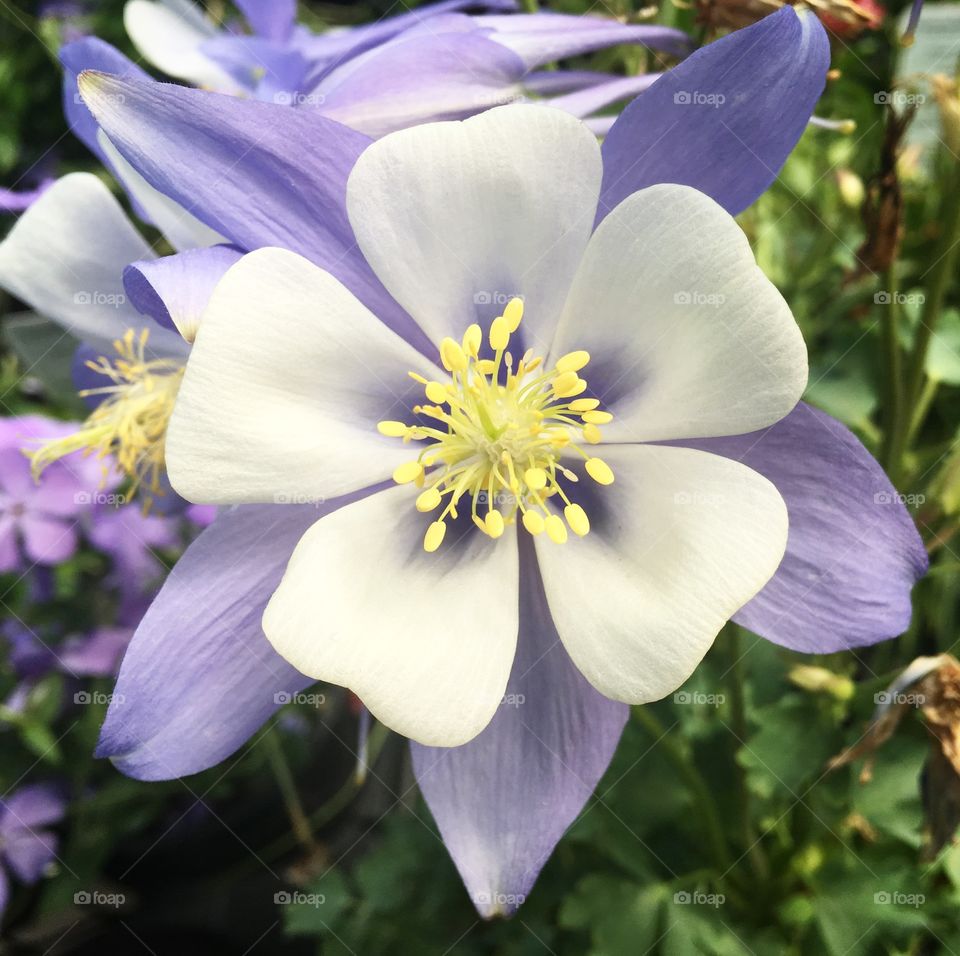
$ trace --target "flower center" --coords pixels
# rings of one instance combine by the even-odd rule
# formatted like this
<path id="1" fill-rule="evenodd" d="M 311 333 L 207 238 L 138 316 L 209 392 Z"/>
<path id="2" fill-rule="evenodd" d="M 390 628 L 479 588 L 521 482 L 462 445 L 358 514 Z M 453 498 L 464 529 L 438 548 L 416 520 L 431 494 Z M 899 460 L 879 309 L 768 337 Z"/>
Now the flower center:
<path id="1" fill-rule="evenodd" d="M 582 506 L 573 502 L 561 482 L 576 484 L 578 476 L 560 463 L 561 455 L 573 453 L 584 457 L 586 474 L 602 486 L 614 482 L 613 472 L 602 459 L 591 456 L 577 444 L 578 439 L 596 445 L 601 439 L 599 426 L 610 422 L 614 416 L 600 409 L 596 398 L 579 398 L 588 386 L 579 373 L 591 359 L 586 351 L 573 351 L 559 358 L 550 370 L 543 369 L 543 360 L 528 350 L 516 365 L 508 348 L 510 337 L 518 328 L 523 316 L 523 301 L 515 297 L 491 324 L 487 338 L 494 358 L 479 358 L 483 337 L 480 325 L 469 325 L 460 343 L 445 337 L 439 347 L 441 363 L 450 374 L 450 382 L 430 381 L 411 371 L 408 375 L 423 385 L 429 404 L 414 406 L 414 414 L 436 421 L 437 425 L 410 425 L 397 421 L 381 421 L 377 427 L 384 436 L 427 442 L 416 459 L 399 466 L 392 475 L 395 482 L 424 488 L 415 501 L 417 510 L 425 514 L 443 508 L 426 530 L 423 545 L 427 552 L 437 551 L 446 533 L 446 518 L 457 519 L 461 500 L 468 497 L 473 521 L 482 532 L 496 539 L 519 517 L 525 529 L 534 536 L 544 532 L 557 544 L 567 541 L 567 525 L 578 537 L 589 533 L 590 523 Z M 563 503 L 564 520 L 547 505 L 548 499 L 557 496 Z"/>
<path id="2" fill-rule="evenodd" d="M 76 451 L 102 458 L 112 455 L 131 483 L 130 497 L 143 487 L 152 495 L 164 493 L 160 481 L 163 472 L 166 430 L 184 370 L 178 362 L 168 359 L 147 359 L 144 353 L 150 330 L 144 329 L 137 336 L 132 329 L 113 344 L 118 356 L 112 359 L 101 357 L 86 366 L 108 379 L 110 384 L 80 392 L 81 397 L 102 396 L 102 400 L 76 433 L 46 443 L 30 454 L 33 475 L 36 479 L 48 465 Z"/>

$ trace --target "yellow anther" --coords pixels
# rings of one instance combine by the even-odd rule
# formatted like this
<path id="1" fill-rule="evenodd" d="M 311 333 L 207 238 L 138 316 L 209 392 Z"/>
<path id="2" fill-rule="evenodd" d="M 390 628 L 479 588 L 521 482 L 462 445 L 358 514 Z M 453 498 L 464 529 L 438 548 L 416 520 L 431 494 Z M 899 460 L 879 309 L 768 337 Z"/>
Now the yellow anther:
<path id="1" fill-rule="evenodd" d="M 587 382 L 582 379 L 578 379 L 571 387 L 562 391 L 554 390 L 554 394 L 559 398 L 569 398 L 580 394 L 586 390 Z"/>
<path id="2" fill-rule="evenodd" d="M 580 378 L 575 371 L 566 371 L 559 374 L 555 377 L 552 383 L 552 387 L 557 394 L 561 395 L 576 385 Z"/>
<path id="3" fill-rule="evenodd" d="M 591 528 L 584 508 L 570 501 L 579 476 L 560 461 L 568 448 L 585 460 L 588 473 L 601 485 L 613 482 L 613 472 L 602 460 L 588 456 L 587 447 L 601 442 L 599 426 L 613 419 L 596 398 L 573 399 L 585 391 L 588 383 L 577 374 L 589 363 L 589 354 L 582 350 L 562 355 L 553 368 L 545 368 L 543 359 L 528 348 L 520 356 L 508 346 L 523 317 L 523 303 L 517 297 L 483 330 L 477 323 L 466 327 L 461 341 L 445 336 L 439 346 L 440 362 L 450 375 L 431 382 L 413 371 L 409 374 L 423 386 L 427 399 L 412 410 L 423 419 L 414 425 L 391 420 L 378 423 L 380 433 L 404 441 L 424 441 L 417 459 L 395 468 L 394 481 L 415 486 L 416 509 L 422 513 L 433 512 L 434 520 L 425 531 L 424 548 L 433 552 L 443 543 L 447 523 L 461 514 L 493 540 L 504 536 L 508 526 L 521 523 L 531 535 L 546 534 L 560 544 L 571 534 L 584 536 Z M 480 360 L 485 334 L 495 355 Z M 552 497 L 559 508 L 555 515 L 546 507 Z"/>
<path id="4" fill-rule="evenodd" d="M 102 460 L 110 456 L 129 480 L 128 497 L 144 491 L 144 504 L 148 509 L 153 495 L 164 495 L 162 481 L 165 464 L 165 444 L 167 427 L 183 376 L 183 366 L 173 359 L 148 359 L 145 353 L 150 331 L 130 329 L 113 344 L 117 356 L 103 356 L 86 363 L 86 367 L 102 377 L 104 385 L 79 392 L 81 397 L 94 396 L 100 402 L 75 432 L 46 442 L 29 454 L 33 477 L 38 478 L 45 468 L 68 455 L 79 451 Z"/>
<path id="5" fill-rule="evenodd" d="M 428 527 L 424 537 L 423 544 L 424 550 L 429 553 L 433 553 L 438 549 L 444 538 L 446 531 L 446 524 L 442 521 L 436 521 L 431 523 Z"/>
<path id="6" fill-rule="evenodd" d="M 504 310 L 503 317 L 506 321 L 510 333 L 514 333 L 520 325 L 524 311 L 523 299 L 514 296 L 507 304 Z"/>
<path id="7" fill-rule="evenodd" d="M 458 372 L 462 372 L 466 370 L 468 364 L 466 354 L 459 344 L 453 339 L 449 337 L 445 337 L 442 341 L 440 347 L 440 352 L 441 362 L 448 371 Z"/>
<path id="8" fill-rule="evenodd" d="M 580 537 L 584 536 L 589 532 L 590 528 L 589 520 L 583 508 L 578 504 L 570 504 L 565 507 L 564 512 L 567 522 L 573 532 Z"/>
<path id="9" fill-rule="evenodd" d="M 544 525 L 547 534 L 551 540 L 558 544 L 562 544 L 566 542 L 568 536 L 566 527 L 560 517 L 556 514 L 552 514 L 545 519 Z"/>
<path id="10" fill-rule="evenodd" d="M 600 425 L 607 424 L 613 420 L 613 416 L 610 412 L 593 410 L 584 412 L 581 416 L 584 422 L 596 425 Z"/>
<path id="11" fill-rule="evenodd" d="M 405 484 L 414 481 L 422 476 L 423 470 L 421 463 L 417 461 L 403 463 L 394 470 L 392 477 L 394 481 L 399 484 Z"/>
<path id="12" fill-rule="evenodd" d="M 477 358 L 482 342 L 482 331 L 479 325 L 475 324 L 470 324 L 464 334 L 462 344 L 463 351 L 473 358 Z"/>
<path id="13" fill-rule="evenodd" d="M 541 513 L 536 511 L 528 510 L 523 515 L 522 521 L 525 528 L 531 535 L 538 535 L 544 531 L 545 523 Z"/>
<path id="14" fill-rule="evenodd" d="M 510 331 L 509 325 L 503 316 L 497 316 L 491 325 L 489 336 L 489 340 L 490 346 L 494 351 L 499 352 L 505 349 L 509 343 Z"/>
<path id="15" fill-rule="evenodd" d="M 611 485 L 614 481 L 614 474 L 609 465 L 601 459 L 595 457 L 588 459 L 585 463 L 585 467 L 588 474 L 598 483 L 602 485 Z"/>
<path id="16" fill-rule="evenodd" d="M 524 480 L 528 488 L 536 491 L 544 488 L 547 483 L 547 474 L 542 468 L 529 468 L 524 473 Z"/>
<path id="17" fill-rule="evenodd" d="M 425 392 L 428 399 L 432 402 L 439 404 L 445 403 L 449 398 L 446 387 L 442 384 L 438 382 L 433 381 L 427 383 L 425 387 Z"/>
<path id="18" fill-rule="evenodd" d="M 434 510 L 440 503 L 442 499 L 439 491 L 436 487 L 425 490 L 417 497 L 415 505 L 419 512 L 426 513 Z"/>
<path id="19" fill-rule="evenodd" d="M 555 366 L 558 372 L 577 372 L 586 366 L 590 360 L 590 354 L 584 350 L 578 350 L 566 354 L 557 361 Z"/>
<path id="20" fill-rule="evenodd" d="M 485 531 L 490 537 L 495 539 L 501 537 L 504 531 L 504 520 L 500 511 L 495 509 L 491 511 L 486 515 L 485 524 Z"/>

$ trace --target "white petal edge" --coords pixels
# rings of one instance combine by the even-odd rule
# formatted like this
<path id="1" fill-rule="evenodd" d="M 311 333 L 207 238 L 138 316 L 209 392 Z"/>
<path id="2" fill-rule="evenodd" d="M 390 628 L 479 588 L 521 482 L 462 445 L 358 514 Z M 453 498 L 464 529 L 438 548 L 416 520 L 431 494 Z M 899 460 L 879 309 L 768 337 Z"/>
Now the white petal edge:
<path id="1" fill-rule="evenodd" d="M 614 412 L 614 422 L 602 430 L 608 442 L 630 442 L 742 434 L 771 425 L 787 415 L 800 399 L 808 378 L 807 355 L 802 335 L 783 297 L 757 266 L 745 235 L 732 217 L 710 198 L 689 187 L 664 183 L 630 195 L 601 224 L 591 240 L 573 284 L 551 353 L 554 358 L 574 349 L 587 349 L 593 360 L 584 373 L 592 391 Z"/>
<path id="2" fill-rule="evenodd" d="M 131 328 L 150 327 L 149 351 L 154 355 L 183 356 L 188 348 L 176 333 L 161 328 L 139 314 L 127 302 L 122 280 L 123 267 L 134 261 L 153 258 L 155 254 L 128 219 L 120 205 L 100 179 L 87 173 L 73 173 L 59 179 L 19 218 L 0 247 L 0 285 L 41 314 L 53 320 L 86 343 L 113 355 L 112 342 Z"/>
<path id="3" fill-rule="evenodd" d="M 420 541 L 430 518 L 414 511 L 415 491 L 399 486 L 375 494 L 318 520 L 299 541 L 279 587 L 264 612 L 263 629 L 276 651 L 300 671 L 312 677 L 351 688 L 377 718 L 392 729 L 428 746 L 459 746 L 486 728 L 503 697 L 516 649 L 518 626 L 518 551 L 513 535 L 494 541 L 470 529 L 459 541 L 450 532 L 437 553 L 425 554 Z"/>
<path id="4" fill-rule="evenodd" d="M 761 589 L 776 570 L 785 552 L 788 522 L 786 506 L 773 484 L 743 464 L 695 450 L 668 446 L 609 445 L 601 453 L 616 475 L 614 484 L 589 490 L 598 507 L 587 508 L 594 526 L 586 537 L 558 546 L 540 536 L 535 542 L 546 594 L 559 635 L 575 664 L 598 691 L 613 699 L 637 705 L 660 699 L 679 687 L 695 669 L 726 621 Z"/>
<path id="5" fill-rule="evenodd" d="M 212 294 L 202 320 L 168 429 L 166 455 L 170 483 L 185 499 L 199 503 L 300 503 L 336 497 L 388 478 L 399 463 L 417 458 L 416 446 L 379 435 L 376 422 L 386 419 L 411 421 L 410 408 L 424 397 L 421 388 L 407 376 L 408 369 L 435 379 L 441 372 L 375 317 L 338 280 L 295 253 L 267 247 L 246 256 L 228 270 Z"/>
<path id="6" fill-rule="evenodd" d="M 207 26 L 201 17 L 187 14 L 184 4 L 170 5 L 152 0 L 128 0 L 123 11 L 124 27 L 133 44 L 146 60 L 168 75 L 212 90 L 238 95 L 243 88 L 224 70 L 200 51 L 200 44 L 217 33 L 212 24 Z"/>
<path id="7" fill-rule="evenodd" d="M 458 338 L 474 320 L 486 329 L 510 296 L 523 296 L 527 304 L 523 327 L 526 345 L 547 347 L 574 274 L 592 230 L 603 167 L 596 138 L 576 118 L 545 106 L 511 105 L 496 108 L 464 121 L 425 124 L 395 133 L 373 143 L 360 157 L 347 183 L 347 211 L 361 250 L 383 284 L 435 342 L 447 334 Z"/>
<path id="8" fill-rule="evenodd" d="M 200 221 L 177 202 L 161 193 L 146 181 L 120 153 L 102 129 L 97 131 L 98 142 L 113 166 L 116 175 L 131 196 L 136 199 L 155 225 L 175 249 L 179 251 L 224 243 L 228 241 L 217 232 Z"/>

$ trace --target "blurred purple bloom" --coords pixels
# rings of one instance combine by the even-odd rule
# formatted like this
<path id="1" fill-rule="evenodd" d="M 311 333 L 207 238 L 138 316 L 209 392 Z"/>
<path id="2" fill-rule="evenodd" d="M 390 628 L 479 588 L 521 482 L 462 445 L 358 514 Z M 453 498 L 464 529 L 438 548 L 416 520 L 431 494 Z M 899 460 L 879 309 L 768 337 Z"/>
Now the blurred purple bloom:
<path id="1" fill-rule="evenodd" d="M 133 633 L 132 628 L 120 627 L 100 627 L 87 636 L 69 638 L 58 652 L 58 660 L 61 668 L 75 676 L 102 677 L 116 674 L 120 661 Z"/>
<path id="2" fill-rule="evenodd" d="M 142 509 L 134 505 L 118 506 L 107 503 L 99 505 L 92 513 L 87 534 L 92 544 L 111 558 L 113 565 L 110 581 L 124 591 L 141 593 L 149 588 L 164 571 L 164 566 L 155 552 L 175 547 L 178 542 L 178 522 L 176 518 L 143 513 Z"/>
<path id="3" fill-rule="evenodd" d="M 45 868 L 57 856 L 58 836 L 48 828 L 60 822 L 65 815 L 66 803 L 56 789 L 48 785 L 39 784 L 24 787 L 0 800 L 0 914 L 5 910 L 10 894 L 8 873 L 26 885 L 35 884 L 42 876 Z"/>
<path id="4" fill-rule="evenodd" d="M 29 461 L 21 449 L 35 447 L 38 441 L 71 433 L 77 425 L 34 416 L 0 420 L 0 572 L 9 572 L 29 564 L 53 565 L 67 560 L 75 553 L 78 541 L 77 526 L 80 515 L 90 508 L 93 496 L 99 486 L 102 470 L 98 464 L 73 455 L 47 470 L 38 483 L 33 480 Z"/>

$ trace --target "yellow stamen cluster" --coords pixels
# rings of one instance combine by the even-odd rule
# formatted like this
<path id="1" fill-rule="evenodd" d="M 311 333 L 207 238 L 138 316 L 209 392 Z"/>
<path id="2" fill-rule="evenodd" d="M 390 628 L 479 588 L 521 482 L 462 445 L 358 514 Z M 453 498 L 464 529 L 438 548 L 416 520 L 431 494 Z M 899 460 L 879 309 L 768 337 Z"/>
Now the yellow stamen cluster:
<path id="1" fill-rule="evenodd" d="M 51 440 L 29 455 L 35 479 L 50 464 L 78 451 L 104 459 L 111 455 L 131 482 L 129 493 L 131 497 L 142 488 L 153 494 L 162 494 L 161 478 L 164 468 L 164 452 L 167 427 L 175 399 L 183 377 L 183 366 L 171 359 L 148 359 L 144 354 L 150 330 L 144 329 L 137 335 L 132 329 L 113 344 L 118 356 L 112 359 L 101 357 L 86 366 L 108 379 L 110 384 L 80 392 L 81 397 L 102 396 L 102 400 L 77 432 L 63 438 Z"/>
<path id="2" fill-rule="evenodd" d="M 441 364 L 450 374 L 450 382 L 430 381 L 411 371 L 410 376 L 422 385 L 429 404 L 414 406 L 413 413 L 436 422 L 436 426 L 382 420 L 377 427 L 384 436 L 427 442 L 416 459 L 400 465 L 392 476 L 398 484 L 412 483 L 422 490 L 416 500 L 416 510 L 427 514 L 443 508 L 426 530 L 423 545 L 426 552 L 436 551 L 444 540 L 447 518 L 457 519 L 461 500 L 468 497 L 474 524 L 494 540 L 519 519 L 530 535 L 545 534 L 558 545 L 567 541 L 568 529 L 581 538 L 591 530 L 584 508 L 571 501 L 559 481 L 578 482 L 577 474 L 560 464 L 562 454 L 577 454 L 584 458 L 586 474 L 602 486 L 614 482 L 613 472 L 603 459 L 591 456 L 576 443 L 580 439 L 592 445 L 601 441 L 600 426 L 611 422 L 613 415 L 600 409 L 597 398 L 580 398 L 588 386 L 579 373 L 591 359 L 585 350 L 562 355 L 548 371 L 530 349 L 516 363 L 508 348 L 511 335 L 517 331 L 523 316 L 523 301 L 515 297 L 492 323 L 487 337 L 492 357 L 479 358 L 484 336 L 479 325 L 470 325 L 459 342 L 445 337 L 439 348 Z M 555 495 L 563 502 L 563 518 L 546 504 Z"/>

